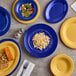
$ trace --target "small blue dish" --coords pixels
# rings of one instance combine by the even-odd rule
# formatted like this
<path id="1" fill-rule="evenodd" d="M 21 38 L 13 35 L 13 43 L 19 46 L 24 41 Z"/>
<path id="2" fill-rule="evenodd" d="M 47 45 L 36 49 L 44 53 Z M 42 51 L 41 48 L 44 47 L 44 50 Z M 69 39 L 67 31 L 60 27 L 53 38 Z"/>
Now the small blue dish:
<path id="1" fill-rule="evenodd" d="M 68 11 L 68 4 L 66 0 L 54 0 L 50 1 L 50 3 L 46 6 L 45 13 L 45 20 L 46 18 L 47 22 L 52 23 L 57 23 L 61 21 L 63 18 L 64 20 L 64 18 L 66 15 Z"/>
<path id="2" fill-rule="evenodd" d="M 20 54 L 19 61 L 17 65 L 13 71 L 9 74 L 6 76 L 9 76 L 15 72 L 19 65 L 21 60 L 21 50 L 20 46 L 15 40 L 11 39 L 4 39 L 0 41 L 0 43 L 7 41 L 12 41 L 13 42 L 18 46 Z"/>
<path id="3" fill-rule="evenodd" d="M 33 56 L 37 57 L 38 58 L 42 58 L 46 57 L 50 55 L 54 52 L 56 48 L 58 43 L 58 39 L 55 31 L 49 26 L 45 24 L 37 24 L 33 26 L 28 29 L 24 37 L 24 45 L 27 51 Z M 38 50 L 40 49 L 34 48 L 32 38 L 33 40 L 33 36 L 37 33 L 42 33 L 40 32 L 44 32 L 46 36 L 47 35 L 49 38 L 50 36 L 50 42 L 48 46 L 44 49 L 42 51 Z"/>
<path id="4" fill-rule="evenodd" d="M 38 9 L 37 5 L 34 0 L 20 0 L 16 3 L 15 8 L 15 13 L 16 15 L 20 20 L 27 21 L 31 20 L 37 15 Z M 22 16 L 21 9 L 20 9 L 23 3 L 24 5 L 26 3 L 31 3 L 34 8 L 34 10 L 33 14 L 28 17 L 26 17 Z"/>
<path id="5" fill-rule="evenodd" d="M 6 9 L 2 7 L 0 7 L 0 36 L 1 36 L 8 32 L 9 29 L 11 24 L 11 19 L 10 15 Z"/>

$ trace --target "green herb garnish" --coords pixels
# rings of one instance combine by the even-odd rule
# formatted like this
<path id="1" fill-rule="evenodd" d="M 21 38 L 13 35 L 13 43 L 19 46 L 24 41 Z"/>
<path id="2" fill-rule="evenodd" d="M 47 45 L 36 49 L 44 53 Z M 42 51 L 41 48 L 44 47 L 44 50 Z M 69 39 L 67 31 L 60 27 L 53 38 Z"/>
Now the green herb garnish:
<path id="1" fill-rule="evenodd" d="M 25 4 L 24 4 L 21 6 L 22 16 L 29 17 L 34 11 L 34 9 L 31 4 L 27 3 Z"/>

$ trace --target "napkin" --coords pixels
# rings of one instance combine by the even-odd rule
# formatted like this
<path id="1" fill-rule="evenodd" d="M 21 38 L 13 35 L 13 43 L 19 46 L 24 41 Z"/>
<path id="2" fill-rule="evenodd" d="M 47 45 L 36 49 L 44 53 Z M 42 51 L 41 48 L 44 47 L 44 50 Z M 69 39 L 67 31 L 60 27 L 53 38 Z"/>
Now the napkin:
<path id="1" fill-rule="evenodd" d="M 76 0 L 71 6 L 71 7 L 76 13 Z"/>
<path id="2" fill-rule="evenodd" d="M 35 64 L 27 60 L 24 60 L 24 61 L 19 70 L 16 76 L 30 76 L 32 71 L 33 71 L 33 70 L 35 66 Z M 25 69 L 24 67 L 25 65 Z"/>

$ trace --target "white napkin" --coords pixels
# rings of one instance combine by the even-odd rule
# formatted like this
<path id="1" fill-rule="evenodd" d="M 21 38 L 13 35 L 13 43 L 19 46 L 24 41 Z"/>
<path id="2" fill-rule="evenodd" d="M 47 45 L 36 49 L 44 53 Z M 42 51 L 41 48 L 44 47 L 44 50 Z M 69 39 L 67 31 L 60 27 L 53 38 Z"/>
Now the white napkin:
<path id="1" fill-rule="evenodd" d="M 16 76 L 30 76 L 32 71 L 33 71 L 33 70 L 35 66 L 36 65 L 31 62 L 27 60 L 24 60 L 24 61 L 19 70 Z M 24 69 L 24 66 L 26 66 L 26 69 Z M 27 63 L 27 67 L 26 65 Z"/>
<path id="2" fill-rule="evenodd" d="M 76 13 L 76 0 L 71 6 L 71 7 Z"/>

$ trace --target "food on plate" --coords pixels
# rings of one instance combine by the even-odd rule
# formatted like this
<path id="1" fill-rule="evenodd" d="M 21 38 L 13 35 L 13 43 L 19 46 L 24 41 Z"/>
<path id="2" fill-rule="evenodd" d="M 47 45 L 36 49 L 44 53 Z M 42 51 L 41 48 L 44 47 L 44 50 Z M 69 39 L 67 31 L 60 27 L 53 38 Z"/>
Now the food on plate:
<path id="1" fill-rule="evenodd" d="M 4 48 L 2 52 L 0 52 L 0 70 L 3 69 L 7 68 L 9 65 L 9 61 L 13 60 L 14 59 L 10 50 L 9 47 L 5 47 L 7 48 Z"/>
<path id="2" fill-rule="evenodd" d="M 22 16 L 27 17 L 28 17 L 33 14 L 34 10 L 33 5 L 32 7 L 31 3 L 24 3 L 26 4 L 22 4 L 21 8 Z"/>
<path id="3" fill-rule="evenodd" d="M 9 64 L 8 60 L 4 51 L 3 50 L 0 54 L 0 69 L 3 69 L 8 67 L 9 65 Z"/>
<path id="4" fill-rule="evenodd" d="M 0 70 L 8 67 L 9 66 L 9 62 L 7 60 L 6 62 L 0 59 Z"/>
<path id="5" fill-rule="evenodd" d="M 46 48 L 48 45 L 50 41 L 50 39 L 46 34 L 45 36 L 44 32 L 40 33 L 36 33 L 33 38 L 32 41 L 33 39 L 33 44 L 35 48 L 37 48 L 41 50 Z"/>
<path id="6" fill-rule="evenodd" d="M 14 59 L 11 52 L 9 47 L 5 47 L 7 48 L 4 48 L 5 53 L 7 57 L 8 61 L 10 61 Z"/>

